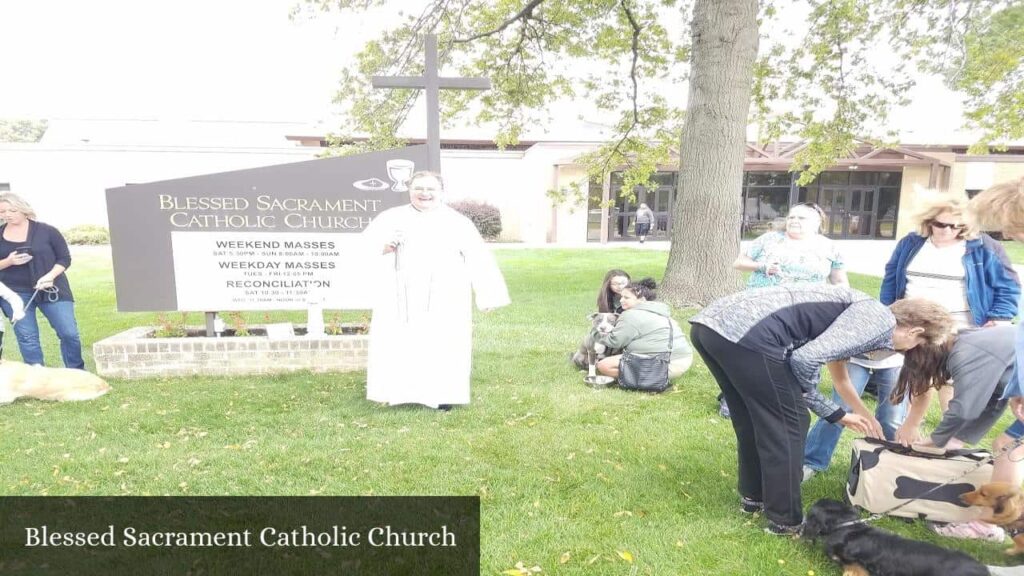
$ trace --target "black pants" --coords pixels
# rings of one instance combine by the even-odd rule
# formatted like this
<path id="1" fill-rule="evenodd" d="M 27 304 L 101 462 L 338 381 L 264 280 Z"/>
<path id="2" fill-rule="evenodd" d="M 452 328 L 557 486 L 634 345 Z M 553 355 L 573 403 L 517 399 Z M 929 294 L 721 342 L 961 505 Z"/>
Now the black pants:
<path id="1" fill-rule="evenodd" d="M 637 236 L 645 236 L 649 233 L 651 225 L 650 223 L 641 223 L 637 222 L 635 226 L 635 231 Z"/>
<path id="2" fill-rule="evenodd" d="M 727 340 L 709 328 L 695 323 L 691 330 L 691 341 L 716 380 L 730 408 L 731 420 L 737 439 L 738 465 L 738 490 L 742 496 L 764 502 L 766 517 L 779 524 L 792 526 L 802 522 L 801 482 L 804 447 L 810 419 L 799 386 L 786 363 L 752 351 Z"/>

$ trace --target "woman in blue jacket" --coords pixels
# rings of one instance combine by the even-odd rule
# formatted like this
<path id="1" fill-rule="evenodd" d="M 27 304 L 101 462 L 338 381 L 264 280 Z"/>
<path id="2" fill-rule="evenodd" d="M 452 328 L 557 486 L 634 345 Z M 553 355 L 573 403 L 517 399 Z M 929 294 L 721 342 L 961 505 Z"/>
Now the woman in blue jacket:
<path id="1" fill-rule="evenodd" d="M 1008 324 L 1017 315 L 1020 283 L 1003 247 L 989 236 L 978 233 L 963 219 L 967 201 L 958 197 L 943 196 L 923 205 L 916 217 L 917 230 L 900 239 L 886 267 L 879 300 L 886 305 L 905 298 L 924 298 L 938 303 L 949 311 L 954 320 L 954 330 Z M 876 416 L 881 423 L 887 439 L 907 443 L 913 442 L 921 437 L 917 426 L 903 426 L 907 410 L 907 401 L 892 402 L 901 364 L 899 355 L 879 360 L 864 356 L 851 359 L 848 368 L 850 379 L 855 389 L 861 394 L 870 381 L 876 386 L 879 401 Z M 807 440 L 803 474 L 805 480 L 828 467 L 842 429 L 820 420 L 812 429 Z M 940 390 L 940 400 L 945 411 L 953 390 L 947 385 Z"/>

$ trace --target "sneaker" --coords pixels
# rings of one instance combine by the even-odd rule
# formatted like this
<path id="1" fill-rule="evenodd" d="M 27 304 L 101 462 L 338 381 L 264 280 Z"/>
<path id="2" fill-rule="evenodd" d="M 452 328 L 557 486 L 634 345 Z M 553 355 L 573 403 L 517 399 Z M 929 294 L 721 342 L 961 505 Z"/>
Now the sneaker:
<path id="1" fill-rule="evenodd" d="M 947 537 L 965 539 L 973 539 L 999 543 L 1005 539 L 1005 530 L 999 526 L 976 520 L 962 523 L 929 523 L 928 528 L 938 534 Z"/>
<path id="2" fill-rule="evenodd" d="M 818 474 L 819 471 L 814 469 L 807 465 L 804 465 L 802 471 L 802 479 L 801 483 L 806 482 Z"/>
<path id="3" fill-rule="evenodd" d="M 803 524 L 793 525 L 784 525 L 773 522 L 775 521 L 768 520 L 767 526 L 764 529 L 765 533 L 772 535 L 782 536 L 799 537 L 803 528 Z"/>
<path id="4" fill-rule="evenodd" d="M 730 419 L 731 415 L 730 410 L 726 401 L 724 397 L 719 400 L 719 408 L 718 412 L 721 417 L 725 419 Z"/>
<path id="5" fill-rule="evenodd" d="M 761 512 L 764 510 L 764 502 L 745 497 L 741 497 L 741 512 L 749 514 L 753 514 Z"/>

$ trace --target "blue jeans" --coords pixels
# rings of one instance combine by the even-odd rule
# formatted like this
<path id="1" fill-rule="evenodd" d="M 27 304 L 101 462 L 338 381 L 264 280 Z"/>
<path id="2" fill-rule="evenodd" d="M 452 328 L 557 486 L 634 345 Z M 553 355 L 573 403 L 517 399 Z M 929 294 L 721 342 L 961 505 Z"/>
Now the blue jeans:
<path id="1" fill-rule="evenodd" d="M 74 313 L 74 302 L 65 300 L 49 301 L 45 292 L 39 292 L 29 304 L 25 312 L 25 317 L 14 325 L 14 331 L 23 360 L 27 364 L 35 364 L 44 365 L 43 351 L 40 342 L 36 311 L 37 307 L 47 319 L 59 338 L 62 358 L 65 368 L 86 369 L 82 356 L 80 337 Z M 0 299 L 0 308 L 10 320 L 12 313 L 12 307 L 6 300 Z M 17 293 L 27 303 L 33 294 L 29 293 Z"/>
<path id="2" fill-rule="evenodd" d="M 880 424 L 887 440 L 894 440 L 896 431 L 903 424 L 909 404 L 908 399 L 895 406 L 890 401 L 890 397 L 896 386 L 900 368 L 869 369 L 852 363 L 847 363 L 847 370 L 853 385 L 858 395 L 862 395 L 869 381 L 873 381 L 877 387 L 878 399 L 875 415 Z M 843 429 L 842 425 L 830 423 L 823 419 L 819 419 L 809 432 L 806 443 L 803 464 L 818 471 L 824 470 L 828 467 Z M 845 410 L 850 409 L 840 398 L 835 391 L 832 398 Z"/>

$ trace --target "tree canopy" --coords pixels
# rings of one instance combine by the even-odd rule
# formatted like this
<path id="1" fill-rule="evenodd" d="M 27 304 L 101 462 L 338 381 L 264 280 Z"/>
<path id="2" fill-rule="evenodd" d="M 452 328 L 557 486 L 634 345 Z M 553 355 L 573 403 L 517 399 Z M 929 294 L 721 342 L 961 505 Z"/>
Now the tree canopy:
<path id="1" fill-rule="evenodd" d="M 684 124 L 692 120 L 695 75 L 716 73 L 695 67 L 694 48 L 706 33 L 723 39 L 714 49 L 730 51 L 729 41 L 745 30 L 750 5 L 756 12 L 755 62 L 731 85 L 711 82 L 705 89 L 718 93 L 748 93 L 749 108 L 730 121 L 756 125 L 759 143 L 792 136 L 807 142 L 791 166 L 807 181 L 855 148 L 860 138 L 884 144 L 896 138 L 887 121 L 893 108 L 905 104 L 916 73 L 938 74 L 963 96 L 968 127 L 980 130 L 977 151 L 1024 136 L 1024 43 L 1019 41 L 1024 25 L 1024 0 L 815 0 L 723 2 L 708 0 L 423 0 L 417 13 L 403 14 L 401 23 L 366 45 L 343 75 L 337 99 L 352 119 L 348 129 L 334 140 L 344 152 L 389 148 L 402 144 L 397 135 L 418 94 L 414 91 L 371 89 L 370 75 L 415 75 L 422 72 L 421 41 L 425 33 L 438 33 L 441 64 L 466 76 L 490 76 L 494 89 L 482 94 L 454 91 L 442 94 L 443 119 L 493 124 L 498 145 L 515 144 L 525 126 L 547 122 L 550 104 L 561 99 L 586 100 L 614 119 L 611 138 L 596 151 L 580 159 L 595 180 L 614 170 L 623 172 L 623 191 L 648 182 L 651 174 L 685 146 Z M 305 0 L 313 9 L 360 10 L 387 4 L 387 0 Z M 712 289 L 697 295 L 688 289 L 676 292 L 676 300 L 701 302 L 730 289 L 736 278 L 721 278 Z M 734 202 L 703 206 L 724 216 L 718 225 L 740 220 L 739 193 Z M 700 184 L 718 194 L 728 194 L 730 185 L 707 173 Z M 673 241 L 705 243 L 706 233 L 674 231 Z M 713 250 L 729 251 L 722 234 L 708 243 Z M 713 26 L 702 31 L 698 25 L 702 13 Z M 715 261 L 727 268 L 736 251 Z M 670 257 L 669 268 L 684 265 Z M 743 170 L 741 155 L 733 170 Z M 689 99 L 682 97 L 689 82 Z"/>

